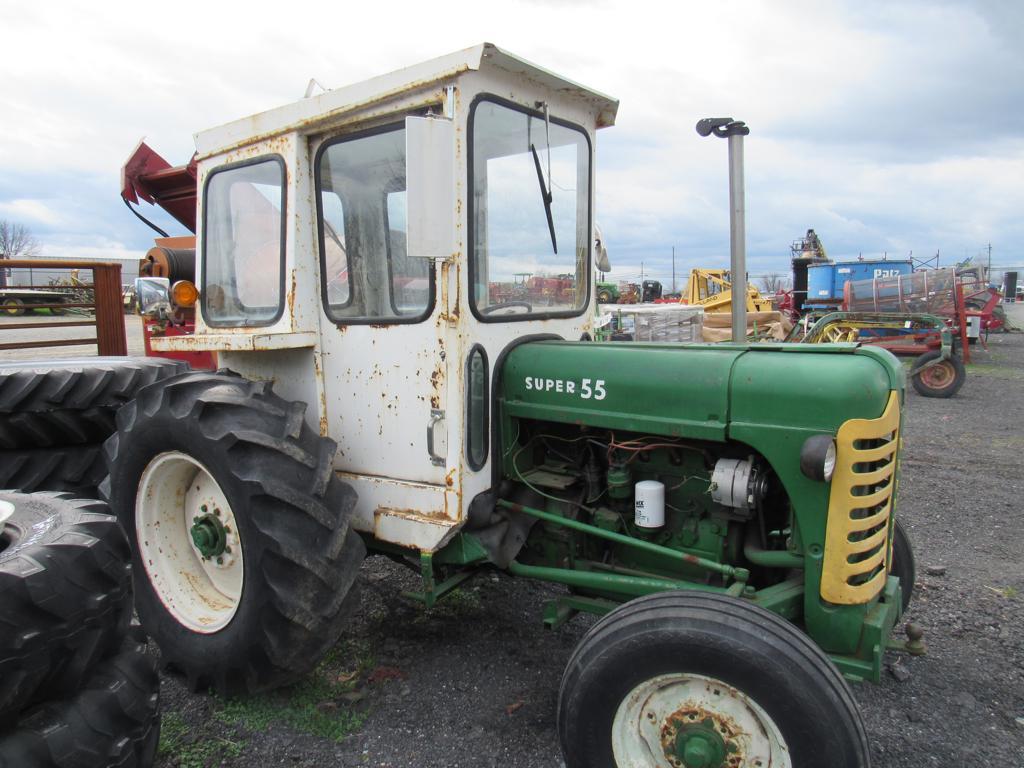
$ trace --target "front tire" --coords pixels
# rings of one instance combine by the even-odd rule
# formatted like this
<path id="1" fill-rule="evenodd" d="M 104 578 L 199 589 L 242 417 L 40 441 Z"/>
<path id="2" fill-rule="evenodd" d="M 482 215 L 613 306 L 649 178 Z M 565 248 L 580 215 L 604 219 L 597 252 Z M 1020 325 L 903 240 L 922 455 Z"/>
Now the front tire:
<path id="1" fill-rule="evenodd" d="M 268 382 L 253 382 L 225 373 L 190 373 L 149 386 L 117 414 L 118 432 L 105 444 L 110 475 L 103 488 L 126 530 L 133 549 L 137 609 L 142 625 L 160 646 L 165 664 L 184 672 L 193 691 L 213 685 L 222 694 L 249 693 L 285 685 L 306 674 L 335 642 L 346 623 L 348 600 L 366 547 L 349 524 L 356 494 L 333 474 L 334 442 L 313 432 L 304 421 L 305 404 L 287 402 L 273 394 Z"/>
<path id="2" fill-rule="evenodd" d="M 870 763 L 865 730 L 853 696 L 836 668 L 810 639 L 782 618 L 747 602 L 712 594 L 667 592 L 636 599 L 612 611 L 592 628 L 575 649 L 563 676 L 558 705 L 558 733 L 567 768 L 675 768 L 688 764 L 749 768 L 772 765 L 781 768 L 863 768 Z"/>
<path id="3" fill-rule="evenodd" d="M 892 564 L 890 574 L 900 579 L 902 612 L 906 613 L 911 603 L 916 579 L 916 565 L 911 542 L 908 535 L 898 519 L 894 521 L 893 541 Z"/>

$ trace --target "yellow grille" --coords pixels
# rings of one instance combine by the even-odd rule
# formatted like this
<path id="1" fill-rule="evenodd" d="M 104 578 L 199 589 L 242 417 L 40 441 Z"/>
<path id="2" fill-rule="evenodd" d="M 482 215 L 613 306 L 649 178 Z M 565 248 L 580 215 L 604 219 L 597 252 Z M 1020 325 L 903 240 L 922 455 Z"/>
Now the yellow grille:
<path id="1" fill-rule="evenodd" d="M 837 462 L 831 485 L 820 596 L 830 603 L 849 605 L 867 602 L 880 592 L 885 582 L 890 552 L 888 541 L 892 503 L 896 481 L 896 462 L 900 415 L 898 393 L 892 392 L 882 417 L 873 420 L 855 419 L 845 422 L 837 433 Z"/>

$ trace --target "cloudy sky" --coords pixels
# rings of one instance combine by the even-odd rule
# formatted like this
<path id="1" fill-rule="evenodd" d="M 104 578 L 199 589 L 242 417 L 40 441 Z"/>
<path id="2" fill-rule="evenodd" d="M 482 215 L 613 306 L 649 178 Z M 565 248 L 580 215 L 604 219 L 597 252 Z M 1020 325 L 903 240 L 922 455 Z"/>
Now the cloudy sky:
<path id="1" fill-rule="evenodd" d="M 746 145 L 748 267 L 753 274 L 788 271 L 789 243 L 813 226 L 834 258 L 939 256 L 943 264 L 984 254 L 991 243 L 993 265 L 1024 265 L 1024 4 L 1016 0 L 760 1 L 648 3 L 641 0 L 584 0 L 348 3 L 244 4 L 182 0 L 174 4 L 0 0 L 0 218 L 30 226 L 47 255 L 74 257 L 109 255 L 138 258 L 151 242 L 151 232 L 126 210 L 119 198 L 119 169 L 141 136 L 174 165 L 189 160 L 194 132 L 300 98 L 311 76 L 329 88 L 344 85 L 488 40 L 536 63 L 620 99 L 617 125 L 598 134 L 597 212 L 618 278 L 653 276 L 670 283 L 673 246 L 680 281 L 690 266 L 726 266 L 728 261 L 727 142 L 695 135 L 696 119 L 726 114 L 752 127 Z"/>

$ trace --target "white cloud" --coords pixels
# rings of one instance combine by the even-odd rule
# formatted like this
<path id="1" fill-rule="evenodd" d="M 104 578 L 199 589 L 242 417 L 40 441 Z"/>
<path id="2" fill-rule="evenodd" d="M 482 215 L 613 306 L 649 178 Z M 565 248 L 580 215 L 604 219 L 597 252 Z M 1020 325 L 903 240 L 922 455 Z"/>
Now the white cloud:
<path id="1" fill-rule="evenodd" d="M 53 227 L 60 226 L 63 221 L 62 215 L 53 208 L 52 203 L 37 199 L 14 199 L 4 202 L 0 202 L 0 218 L 7 219 L 26 224 L 41 224 Z"/>

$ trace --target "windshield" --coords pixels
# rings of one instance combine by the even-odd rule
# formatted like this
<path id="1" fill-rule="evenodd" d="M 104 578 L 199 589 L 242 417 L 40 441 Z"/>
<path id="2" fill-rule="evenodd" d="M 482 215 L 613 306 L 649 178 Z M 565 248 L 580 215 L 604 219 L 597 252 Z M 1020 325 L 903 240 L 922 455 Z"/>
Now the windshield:
<path id="1" fill-rule="evenodd" d="M 587 302 L 590 239 L 590 146 L 584 130 L 547 120 L 544 116 L 486 98 L 475 103 L 471 121 L 472 138 L 471 203 L 473 310 L 482 320 L 513 320 L 536 315 L 579 314 Z"/>
<path id="2" fill-rule="evenodd" d="M 203 214 L 203 308 L 206 321 L 212 326 L 254 326 L 270 324 L 278 318 L 282 310 L 284 174 L 282 161 L 276 157 L 215 170 L 210 174 L 206 186 Z"/>

